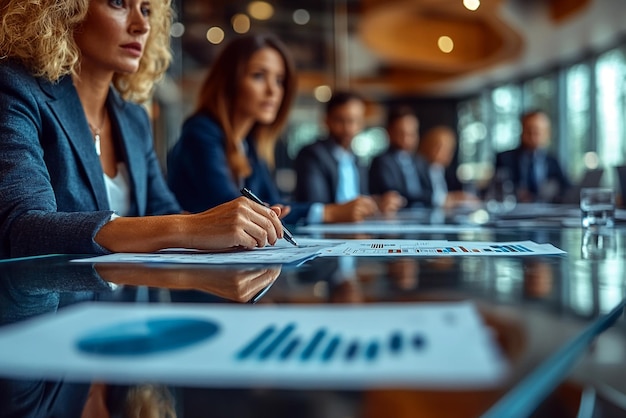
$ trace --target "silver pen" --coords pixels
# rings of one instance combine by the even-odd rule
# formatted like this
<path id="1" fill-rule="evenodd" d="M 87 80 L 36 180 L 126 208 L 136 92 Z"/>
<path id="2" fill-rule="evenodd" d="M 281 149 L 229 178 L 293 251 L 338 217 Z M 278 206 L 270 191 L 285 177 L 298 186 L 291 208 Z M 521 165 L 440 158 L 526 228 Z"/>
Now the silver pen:
<path id="1" fill-rule="evenodd" d="M 248 189 L 244 187 L 240 191 L 242 195 L 251 200 L 263 206 L 267 206 L 263 201 L 256 196 L 253 192 Z M 284 239 L 293 245 L 298 247 L 298 245 L 290 231 L 283 225 L 281 220 L 282 227 L 283 229 Z"/>

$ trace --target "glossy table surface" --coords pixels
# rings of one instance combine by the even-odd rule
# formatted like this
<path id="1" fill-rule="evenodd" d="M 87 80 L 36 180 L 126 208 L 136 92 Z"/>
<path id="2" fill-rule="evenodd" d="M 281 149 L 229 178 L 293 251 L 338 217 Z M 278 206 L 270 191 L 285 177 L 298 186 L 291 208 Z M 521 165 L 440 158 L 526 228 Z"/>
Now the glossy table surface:
<path id="1" fill-rule="evenodd" d="M 372 238 L 483 241 L 532 241 L 552 244 L 568 253 L 560 256 L 506 257 L 358 257 L 316 258 L 297 268 L 282 266 L 166 266 L 69 263 L 76 255 L 55 255 L 0 262 L 0 321 L 4 325 L 55 312 L 80 301 L 115 301 L 121 303 L 145 303 L 356 304 L 470 300 L 476 304 L 485 323 L 491 328 L 510 367 L 506 380 L 496 387 L 479 390 L 412 389 L 408 388 L 351 390 L 322 387 L 310 390 L 289 390 L 265 387 L 218 388 L 170 386 L 166 389 L 175 400 L 178 416 L 244 417 L 287 416 L 334 417 L 479 417 L 591 324 L 621 302 L 626 294 L 626 229 L 619 225 L 603 235 L 589 234 L 577 227 L 566 227 L 553 217 L 495 224 L 461 232 L 364 235 L 322 235 L 329 238 Z M 584 394 L 595 393 L 594 416 L 626 416 L 626 321 L 620 318 L 615 325 L 601 334 L 558 379 L 559 386 L 545 395 L 532 416 L 561 417 L 577 416 Z M 0 380 L 0 416 L 56 416 L 80 416 L 93 382 L 33 381 L 13 377 Z M 124 390 L 111 385 L 108 408 L 112 417 L 123 400 Z M 406 222 L 429 222 L 424 217 Z"/>

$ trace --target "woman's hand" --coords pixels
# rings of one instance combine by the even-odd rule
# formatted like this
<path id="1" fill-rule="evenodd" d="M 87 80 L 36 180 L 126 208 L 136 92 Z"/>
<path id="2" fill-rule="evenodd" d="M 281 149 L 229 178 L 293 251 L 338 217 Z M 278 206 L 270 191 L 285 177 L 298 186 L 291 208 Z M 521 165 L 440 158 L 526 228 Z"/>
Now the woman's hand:
<path id="1" fill-rule="evenodd" d="M 281 208 L 277 206 L 267 207 L 256 203 L 245 197 L 241 197 L 201 213 L 188 216 L 187 226 L 190 243 L 190 248 L 205 249 L 218 249 L 234 247 L 252 248 L 275 244 L 278 239 L 283 237 L 283 231 L 280 216 L 282 212 Z"/>
<path id="2" fill-rule="evenodd" d="M 268 208 L 244 197 L 240 197 L 199 214 L 134 217 L 119 217 L 105 224 L 96 234 L 95 241 L 103 247 L 113 252 L 152 252 L 167 248 L 189 248 L 205 250 L 216 250 L 236 247 L 251 248 L 272 245 L 283 236 L 283 228 L 280 220 L 281 208 L 277 206 Z"/>

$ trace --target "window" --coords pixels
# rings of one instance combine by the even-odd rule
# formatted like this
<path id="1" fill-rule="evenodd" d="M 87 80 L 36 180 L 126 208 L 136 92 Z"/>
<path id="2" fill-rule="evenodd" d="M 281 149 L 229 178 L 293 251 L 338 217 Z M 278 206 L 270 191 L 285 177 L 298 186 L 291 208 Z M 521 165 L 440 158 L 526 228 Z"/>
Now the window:
<path id="1" fill-rule="evenodd" d="M 617 165 L 626 165 L 626 45 L 606 51 L 593 60 L 587 60 L 576 63 L 557 72 L 551 72 L 516 83 L 505 84 L 470 99 L 460 102 L 458 107 L 459 125 L 459 170 L 468 173 L 474 182 L 490 170 L 494 154 L 516 147 L 519 143 L 521 127 L 519 117 L 526 110 L 539 109 L 548 113 L 552 123 L 552 138 L 551 149 L 562 163 L 568 175 L 574 182 L 582 176 L 585 170 L 600 167 L 605 168 L 603 183 L 609 187 L 617 187 L 617 181 L 613 167 Z"/>
<path id="2" fill-rule="evenodd" d="M 488 138 L 487 124 L 486 123 L 488 113 L 487 102 L 484 96 L 480 96 L 460 103 L 458 107 L 458 113 L 459 121 L 458 130 L 459 134 L 458 155 L 459 164 L 457 175 L 460 180 L 465 183 L 483 183 L 489 180 L 492 174 L 492 148 Z"/>
<path id="3" fill-rule="evenodd" d="M 564 120 L 564 138 L 567 143 L 566 148 L 570 157 L 568 161 L 568 174 L 574 179 L 580 177 L 587 168 L 597 168 L 596 164 L 592 162 L 585 164 L 585 156 L 596 155 L 592 142 L 591 129 L 591 111 L 590 94 L 591 72 L 588 64 L 577 64 L 566 70 L 565 88 L 566 112 L 567 116 Z"/>
<path id="4" fill-rule="evenodd" d="M 597 104 L 597 150 L 601 165 L 608 167 L 624 163 L 624 142 L 625 138 L 624 119 L 626 112 L 625 100 L 626 88 L 626 60 L 623 49 L 614 49 L 599 56 L 596 64 Z"/>
<path id="5" fill-rule="evenodd" d="M 517 85 L 509 84 L 494 89 L 491 95 L 491 99 L 493 108 L 493 118 L 491 130 L 492 142 L 495 154 L 515 147 L 519 144 L 519 140 L 521 129 L 519 119 L 522 110 L 521 103 L 521 90 Z"/>

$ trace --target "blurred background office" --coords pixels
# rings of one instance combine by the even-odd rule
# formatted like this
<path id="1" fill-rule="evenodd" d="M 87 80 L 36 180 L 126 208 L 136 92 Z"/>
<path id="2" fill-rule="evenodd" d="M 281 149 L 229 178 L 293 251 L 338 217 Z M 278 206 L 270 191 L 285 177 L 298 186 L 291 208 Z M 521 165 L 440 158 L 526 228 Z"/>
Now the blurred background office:
<path id="1" fill-rule="evenodd" d="M 285 41 L 294 55 L 299 74 L 299 91 L 295 107 L 277 150 L 277 184 L 287 196 L 294 186 L 291 164 L 300 149 L 321 135 L 324 104 L 335 89 L 355 89 L 369 99 L 367 127 L 353 142 L 354 153 L 367 162 L 388 146 L 384 128 L 385 110 L 396 103 L 409 104 L 419 117 L 421 134 L 437 124 L 455 128 L 459 144 L 450 168 L 457 177 L 459 186 L 478 191 L 492 179 L 495 154 L 518 146 L 520 135 L 520 115 L 529 108 L 544 110 L 552 122 L 550 149 L 559 159 L 568 177 L 575 183 L 590 169 L 605 168 L 602 184 L 620 190 L 615 166 L 626 166 L 626 30 L 621 18 L 626 14 L 626 1 L 617 0 L 303 0 L 296 2 L 284 0 L 174 0 L 178 21 L 171 27 L 175 59 L 166 80 L 158 87 L 153 104 L 157 153 L 162 158 L 177 139 L 179 126 L 194 106 L 199 83 L 224 41 L 248 32 L 271 31 Z"/>

